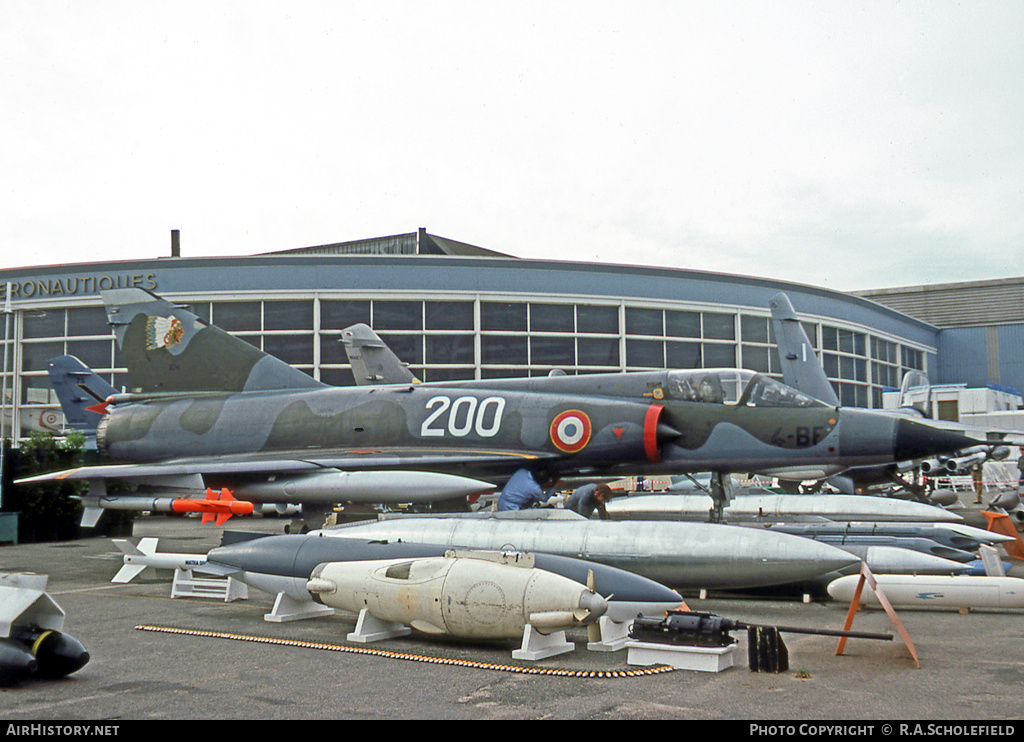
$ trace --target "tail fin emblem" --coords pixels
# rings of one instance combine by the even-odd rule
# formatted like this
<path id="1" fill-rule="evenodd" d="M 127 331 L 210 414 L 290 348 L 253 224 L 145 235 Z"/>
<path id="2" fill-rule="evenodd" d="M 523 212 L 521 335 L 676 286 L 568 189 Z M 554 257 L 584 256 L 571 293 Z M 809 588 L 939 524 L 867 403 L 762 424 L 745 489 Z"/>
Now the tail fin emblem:
<path id="1" fill-rule="evenodd" d="M 180 343 L 184 335 L 184 328 L 180 320 L 172 316 L 168 317 L 148 316 L 146 323 L 146 350 L 152 350 L 169 347 Z"/>

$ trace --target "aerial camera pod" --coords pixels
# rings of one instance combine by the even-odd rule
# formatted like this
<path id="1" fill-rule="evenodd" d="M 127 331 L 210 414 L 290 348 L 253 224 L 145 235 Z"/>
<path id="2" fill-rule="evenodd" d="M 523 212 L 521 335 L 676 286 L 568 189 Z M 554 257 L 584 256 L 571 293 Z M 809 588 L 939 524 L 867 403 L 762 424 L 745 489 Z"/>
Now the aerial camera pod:
<path id="1" fill-rule="evenodd" d="M 306 586 L 316 599 L 326 605 L 354 612 L 365 610 L 378 620 L 406 625 L 428 634 L 443 634 L 464 638 L 519 638 L 528 624 L 543 633 L 591 624 L 607 611 L 607 602 L 589 588 L 566 577 L 535 568 L 531 554 L 447 551 L 446 556 L 365 562 L 336 562 L 321 564 L 313 572 Z"/>

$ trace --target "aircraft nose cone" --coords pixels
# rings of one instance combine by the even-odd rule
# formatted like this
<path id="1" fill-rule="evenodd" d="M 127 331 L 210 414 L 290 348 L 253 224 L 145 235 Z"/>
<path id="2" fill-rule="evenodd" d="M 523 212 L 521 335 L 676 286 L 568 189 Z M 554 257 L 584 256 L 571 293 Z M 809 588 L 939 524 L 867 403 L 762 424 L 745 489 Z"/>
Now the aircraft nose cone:
<path id="1" fill-rule="evenodd" d="M 897 423 L 894 441 L 894 450 L 898 461 L 924 458 L 940 454 L 953 452 L 976 445 L 980 442 L 955 431 L 946 430 L 929 424 L 925 422 L 906 419 L 900 419 Z"/>

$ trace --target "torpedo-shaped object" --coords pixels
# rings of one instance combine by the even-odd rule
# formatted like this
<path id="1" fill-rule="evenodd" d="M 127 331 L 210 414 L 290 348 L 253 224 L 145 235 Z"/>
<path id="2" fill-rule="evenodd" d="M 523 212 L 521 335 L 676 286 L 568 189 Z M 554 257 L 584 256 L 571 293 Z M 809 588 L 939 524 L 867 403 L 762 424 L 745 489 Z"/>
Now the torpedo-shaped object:
<path id="1" fill-rule="evenodd" d="M 272 481 L 246 483 L 234 490 L 237 497 L 258 502 L 307 502 L 328 503 L 347 502 L 370 503 L 419 503 L 469 497 L 495 491 L 495 485 L 473 478 L 440 472 L 420 471 L 345 471 L 334 470 L 301 476 L 282 477 Z"/>
<path id="2" fill-rule="evenodd" d="M 233 576 L 251 587 L 274 594 L 284 594 L 296 601 L 311 601 L 307 582 L 316 566 L 326 562 L 370 561 L 441 557 L 451 548 L 445 545 L 358 538 L 329 538 L 312 534 L 302 534 L 266 536 L 244 540 L 214 548 L 204 558 L 206 564 L 196 567 L 197 571 Z M 675 591 L 653 580 L 625 570 L 588 560 L 535 552 L 532 557 L 536 567 L 582 584 L 591 584 L 597 593 L 608 596 L 607 618 L 624 623 L 639 614 L 655 615 L 679 607 L 683 598 Z"/>
<path id="3" fill-rule="evenodd" d="M 488 550 L 505 549 L 576 557 L 630 571 L 670 587 L 731 589 L 784 584 L 813 578 L 860 562 L 858 558 L 836 547 L 791 535 L 722 524 L 674 522 L 644 522 L 591 520 L 558 511 L 558 517 L 550 517 L 545 512 L 527 510 L 477 516 L 397 516 L 369 522 L 359 522 L 313 532 L 334 538 L 358 538 L 438 544 L 446 547 Z"/>
<path id="4" fill-rule="evenodd" d="M 761 522 L 804 520 L 840 521 L 958 522 L 964 520 L 961 516 L 933 505 L 881 497 L 854 495 L 740 495 L 731 500 L 723 511 L 724 520 L 734 523 L 754 521 Z M 605 505 L 609 516 L 612 520 L 706 520 L 713 501 L 709 495 L 643 495 L 615 499 Z"/>
<path id="5" fill-rule="evenodd" d="M 876 545 L 870 545 L 862 547 L 842 547 L 861 556 L 874 574 L 952 574 L 965 569 L 966 564 L 958 561 L 898 546 Z"/>

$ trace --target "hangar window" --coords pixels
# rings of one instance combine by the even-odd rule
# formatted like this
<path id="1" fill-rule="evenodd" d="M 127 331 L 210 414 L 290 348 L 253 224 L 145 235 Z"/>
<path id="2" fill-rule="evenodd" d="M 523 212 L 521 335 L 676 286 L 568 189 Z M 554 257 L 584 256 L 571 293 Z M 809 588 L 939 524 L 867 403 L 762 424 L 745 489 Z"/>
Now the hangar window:
<path id="1" fill-rule="evenodd" d="M 627 361 L 629 368 L 665 368 L 664 347 L 664 342 L 647 340 L 627 339 L 626 343 Z"/>
<path id="2" fill-rule="evenodd" d="M 474 317 L 473 304 L 469 302 L 437 302 L 427 301 L 425 305 L 425 330 L 459 330 L 472 331 L 474 327 Z"/>
<path id="3" fill-rule="evenodd" d="M 105 307 L 74 308 L 67 309 L 68 336 L 83 336 L 112 335 L 112 330 L 108 323 Z"/>
<path id="4" fill-rule="evenodd" d="M 898 360 L 897 344 L 876 337 L 872 339 L 872 356 L 877 361 L 892 364 L 896 364 Z"/>
<path id="5" fill-rule="evenodd" d="M 58 404 L 59 401 L 50 383 L 47 374 L 42 376 L 29 376 L 21 378 L 21 404 L 31 405 L 38 404 Z"/>
<path id="6" fill-rule="evenodd" d="M 263 338 L 263 351 L 291 365 L 311 365 L 313 361 L 313 339 L 311 335 L 268 335 Z"/>
<path id="7" fill-rule="evenodd" d="M 858 385 L 847 383 L 839 383 L 838 395 L 843 406 L 854 407 L 868 407 L 868 390 L 866 386 Z"/>
<path id="8" fill-rule="evenodd" d="M 705 312 L 703 315 L 703 338 L 710 339 L 734 340 L 736 336 L 735 323 L 735 315 Z"/>
<path id="9" fill-rule="evenodd" d="M 527 336 L 493 336 L 487 335 L 481 337 L 481 362 L 486 365 L 513 365 L 526 366 L 529 362 Z"/>
<path id="10" fill-rule="evenodd" d="M 211 321 L 218 327 L 228 332 L 261 331 L 261 311 L 260 302 L 255 302 L 229 302 L 217 303 L 213 305 Z"/>
<path id="11" fill-rule="evenodd" d="M 709 368 L 727 368 L 736 366 L 736 349 L 734 345 L 728 344 L 718 344 L 704 343 L 703 347 L 704 365 Z"/>
<path id="12" fill-rule="evenodd" d="M 900 385 L 900 376 L 899 369 L 893 365 L 876 362 L 872 364 L 872 370 L 873 382 L 877 385 L 898 389 Z"/>
<path id="13" fill-rule="evenodd" d="M 691 342 L 675 342 L 669 341 L 665 343 L 666 351 L 666 366 L 671 369 L 693 369 L 702 367 L 701 343 Z"/>
<path id="14" fill-rule="evenodd" d="M 746 342 L 753 343 L 769 343 L 769 325 L 767 317 L 759 317 L 744 315 L 741 318 L 741 339 Z"/>
<path id="15" fill-rule="evenodd" d="M 771 372 L 769 358 L 769 349 L 764 346 L 757 346 L 744 344 L 741 349 L 742 351 L 742 366 L 743 368 L 763 373 L 767 373 Z"/>
<path id="16" fill-rule="evenodd" d="M 349 301 L 325 300 L 320 302 L 321 322 L 321 329 L 329 329 L 342 330 L 352 325 L 360 323 L 370 325 L 370 301 Z"/>
<path id="17" fill-rule="evenodd" d="M 22 332 L 24 338 L 32 338 L 63 337 L 65 332 L 65 313 L 63 309 L 48 309 L 44 311 L 37 311 L 25 312 L 23 316 L 23 327 Z"/>
<path id="18" fill-rule="evenodd" d="M 481 378 L 486 379 L 515 378 L 527 377 L 529 374 L 527 370 L 521 367 L 517 368 L 513 367 L 494 367 L 486 368 L 481 369 Z"/>
<path id="19" fill-rule="evenodd" d="M 444 381 L 454 381 L 473 380 L 475 377 L 474 369 L 465 367 L 459 368 L 428 367 L 423 370 L 423 380 L 431 382 Z M 507 374 L 501 376 L 507 376 Z"/>
<path id="20" fill-rule="evenodd" d="M 355 386 L 355 380 L 353 372 L 349 369 L 321 369 L 320 374 L 320 382 L 334 386 Z"/>
<path id="21" fill-rule="evenodd" d="M 404 363 L 422 366 L 423 362 L 423 335 L 389 334 L 382 335 L 382 339 L 399 358 Z"/>
<path id="22" fill-rule="evenodd" d="M 614 306 L 577 305 L 577 331 L 581 333 L 608 334 L 619 334 L 619 308 Z"/>
<path id="23" fill-rule="evenodd" d="M 530 304 L 530 332 L 575 332 L 574 305 L 547 304 Z"/>
<path id="24" fill-rule="evenodd" d="M 923 357 L 922 351 L 903 346 L 902 351 L 903 366 L 909 369 L 924 370 Z"/>
<path id="25" fill-rule="evenodd" d="M 582 366 L 597 366 L 618 368 L 620 364 L 619 343 L 618 338 L 597 338 L 581 337 L 577 339 L 578 363 Z"/>
<path id="26" fill-rule="evenodd" d="M 665 321 L 666 335 L 673 337 L 696 338 L 701 338 L 701 324 L 699 312 L 679 311 L 665 310 Z"/>
<path id="27" fill-rule="evenodd" d="M 320 364 L 348 364 L 349 360 L 339 333 L 332 334 L 328 333 L 320 334 L 319 340 L 320 346 Z"/>
<path id="28" fill-rule="evenodd" d="M 509 303 L 481 302 L 480 308 L 481 318 L 481 331 L 504 331 L 527 332 L 527 305 L 523 303 Z"/>
<path id="29" fill-rule="evenodd" d="M 22 370 L 27 371 L 46 371 L 46 360 L 65 354 L 64 341 L 52 341 L 50 342 L 27 342 L 22 345 Z"/>
<path id="30" fill-rule="evenodd" d="M 309 301 L 266 301 L 264 305 L 264 330 L 313 330 L 313 304 Z"/>
<path id="31" fill-rule="evenodd" d="M 539 336 L 530 338 L 531 355 L 529 364 L 550 366 L 567 367 L 575 365 L 574 341 L 573 337 L 556 337 Z"/>
<path id="32" fill-rule="evenodd" d="M 864 334 L 829 326 L 822 326 L 822 345 L 825 350 L 836 350 L 841 352 L 862 355 L 866 355 L 866 338 Z"/>
<path id="33" fill-rule="evenodd" d="M 475 364 L 474 339 L 471 335 L 430 335 L 425 337 L 426 345 L 425 362 L 432 365 Z"/>
<path id="34" fill-rule="evenodd" d="M 422 303 L 417 301 L 373 301 L 373 321 L 371 326 L 376 330 L 422 330 Z"/>
<path id="35" fill-rule="evenodd" d="M 67 353 L 76 357 L 91 369 L 108 369 L 112 367 L 112 351 L 113 345 L 110 340 L 70 340 L 67 344 Z"/>
<path id="36" fill-rule="evenodd" d="M 662 310 L 658 309 L 634 308 L 626 308 L 626 334 L 633 335 L 664 336 L 663 315 Z"/>

